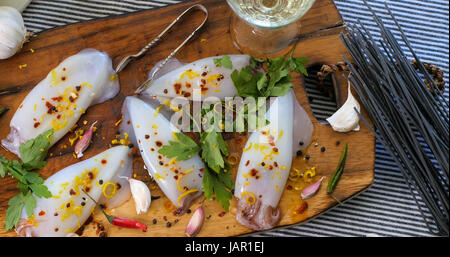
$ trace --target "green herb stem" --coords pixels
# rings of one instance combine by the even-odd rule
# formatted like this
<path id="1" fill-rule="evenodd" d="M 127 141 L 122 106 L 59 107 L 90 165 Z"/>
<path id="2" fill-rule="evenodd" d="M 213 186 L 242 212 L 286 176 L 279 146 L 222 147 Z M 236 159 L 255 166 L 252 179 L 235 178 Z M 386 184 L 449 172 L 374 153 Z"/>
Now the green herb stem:
<path id="1" fill-rule="evenodd" d="M 339 181 L 344 169 L 346 157 L 347 156 L 348 144 L 346 144 L 344 150 L 341 155 L 339 163 L 337 168 L 330 180 L 328 184 L 327 191 L 328 194 L 332 194 L 334 191 Z"/>

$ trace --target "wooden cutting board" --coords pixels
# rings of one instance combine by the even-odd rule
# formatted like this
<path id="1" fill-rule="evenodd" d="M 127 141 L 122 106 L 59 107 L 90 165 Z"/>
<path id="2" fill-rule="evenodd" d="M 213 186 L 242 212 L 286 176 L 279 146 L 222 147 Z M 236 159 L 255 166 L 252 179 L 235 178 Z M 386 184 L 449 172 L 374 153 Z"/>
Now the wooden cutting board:
<path id="1" fill-rule="evenodd" d="M 108 53 L 113 60 L 114 68 L 124 56 L 135 53 L 154 38 L 176 17 L 189 6 L 195 3 L 203 3 L 210 13 L 206 26 L 175 57 L 184 62 L 190 62 L 210 56 L 239 53 L 231 41 L 229 30 L 230 9 L 224 0 L 204 0 L 190 2 L 168 7 L 74 24 L 45 31 L 39 34 L 23 47 L 22 51 L 9 60 L 0 60 L 0 106 L 6 106 L 11 109 L 0 118 L 0 138 L 5 138 L 10 131 L 9 123 L 16 109 L 32 88 L 63 60 L 85 48 L 94 48 Z M 337 206 L 337 202 L 326 194 L 326 185 L 336 167 L 345 143 L 350 144 L 344 173 L 334 195 L 341 201 L 347 200 L 365 190 L 374 182 L 375 138 L 363 123 L 359 132 L 341 133 L 334 132 L 330 126 L 319 123 L 312 114 L 304 88 L 302 78 L 295 73 L 293 81 L 298 102 L 306 109 L 315 127 L 314 142 L 306 151 L 311 157 L 307 162 L 301 157 L 294 159 L 293 167 L 303 171 L 309 167 L 316 167 L 317 173 L 315 179 L 326 176 L 318 193 L 312 198 L 306 200 L 308 208 L 300 214 L 296 214 L 302 203 L 300 192 L 295 189 L 305 184 L 288 182 L 279 204 L 282 211 L 282 218 L 278 228 L 303 223 Z M 91 107 L 77 124 L 83 129 L 96 120 L 101 124 L 83 159 L 87 159 L 109 148 L 117 129 L 114 125 L 125 97 L 133 94 L 134 90 L 146 79 L 148 73 L 156 62 L 166 57 L 203 19 L 203 14 L 199 12 L 186 18 L 182 24 L 176 25 L 169 35 L 151 49 L 145 56 L 132 62 L 119 76 L 121 87 L 120 93 L 110 101 Z M 134 157 L 134 174 L 149 185 L 153 196 L 161 196 L 159 200 L 154 200 L 147 214 L 136 215 L 133 199 L 110 212 L 116 215 L 136 219 L 150 226 L 147 232 L 131 229 L 119 228 L 108 224 L 99 211 L 95 213 L 92 221 L 85 225 L 83 236 L 98 236 L 98 224 L 103 224 L 108 236 L 184 236 L 184 230 L 192 213 L 178 217 L 162 207 L 169 201 L 146 173 L 141 157 Z M 338 36 L 343 30 L 343 21 L 331 0 L 317 0 L 313 7 L 301 20 L 302 34 L 294 55 L 306 57 L 311 60 L 310 65 L 326 63 L 330 64 L 342 61 L 341 55 L 347 53 Z M 255 232 L 235 222 L 236 200 L 232 202 L 230 212 L 226 213 L 215 201 L 206 200 L 202 197 L 191 206 L 192 212 L 202 203 L 207 217 L 199 236 L 236 236 Z M 48 158 L 48 165 L 39 172 L 45 178 L 78 161 L 72 155 L 73 149 L 68 140 L 73 134 L 68 134 L 49 151 L 54 155 Z M 16 181 L 10 178 L 0 179 L 0 236 L 16 236 L 16 232 L 3 230 L 8 200 L 17 193 Z M 247 137 L 241 136 L 227 140 L 230 150 L 240 156 Z M 341 74 L 337 74 L 344 101 L 347 96 L 347 84 Z M 16 156 L 0 148 L 0 154 L 13 160 Z M 322 146 L 327 147 L 325 152 L 319 151 Z M 19 69 L 22 64 L 27 64 L 27 68 Z M 362 110 L 363 115 L 367 118 L 366 111 Z M 82 121 L 89 121 L 85 126 Z M 167 227 L 167 221 L 172 225 Z"/>

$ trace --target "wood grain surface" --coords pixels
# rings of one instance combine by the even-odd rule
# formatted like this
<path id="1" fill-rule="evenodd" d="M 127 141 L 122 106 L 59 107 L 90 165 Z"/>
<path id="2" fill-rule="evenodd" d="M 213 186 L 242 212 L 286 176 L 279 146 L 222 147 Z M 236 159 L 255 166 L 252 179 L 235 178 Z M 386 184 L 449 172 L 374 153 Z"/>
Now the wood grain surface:
<path id="1" fill-rule="evenodd" d="M 12 58 L 0 61 L 0 106 L 6 106 L 11 109 L 0 118 L 0 138 L 5 138 L 10 131 L 9 122 L 21 102 L 32 88 L 63 60 L 85 48 L 94 48 L 109 53 L 115 67 L 123 57 L 137 52 L 155 37 L 176 17 L 186 8 L 195 3 L 204 3 L 210 15 L 206 26 L 175 57 L 184 62 L 190 62 L 209 56 L 240 53 L 232 44 L 229 32 L 230 9 L 224 0 L 191 1 L 173 6 L 64 26 L 42 32 L 25 44 L 21 52 Z M 326 195 L 326 185 L 337 165 L 339 157 L 346 142 L 349 148 L 345 170 L 334 195 L 341 201 L 348 199 L 366 189 L 373 183 L 375 152 L 375 139 L 367 127 L 362 124 L 360 132 L 339 133 L 332 130 L 330 126 L 319 123 L 311 112 L 301 76 L 293 74 L 294 89 L 298 100 L 308 113 L 315 127 L 314 143 L 306 150 L 311 157 L 307 162 L 300 157 L 295 159 L 292 166 L 300 170 L 315 166 L 318 171 L 315 179 L 326 176 L 318 193 L 312 198 L 306 200 L 308 207 L 303 213 L 296 213 L 302 204 L 299 188 L 304 187 L 304 183 L 288 182 L 279 204 L 282 211 L 281 227 L 293 225 L 307 221 L 337 205 L 336 201 Z M 109 101 L 89 108 L 77 124 L 83 129 L 96 120 L 100 123 L 91 145 L 85 153 L 83 160 L 91 157 L 109 148 L 117 130 L 115 126 L 123 100 L 135 90 L 146 78 L 148 73 L 157 61 L 165 58 L 200 22 L 204 15 L 198 12 L 186 18 L 144 56 L 132 62 L 119 75 L 121 90 L 117 96 Z M 150 186 L 152 195 L 162 197 L 154 201 L 146 214 L 136 215 L 133 199 L 115 209 L 110 210 L 112 214 L 136 219 L 148 225 L 148 232 L 122 228 L 109 225 L 100 212 L 96 212 L 92 221 L 84 226 L 83 236 L 99 236 L 98 224 L 103 224 L 108 236 L 185 236 L 184 231 L 192 213 L 179 217 L 162 207 L 168 201 L 144 169 L 144 163 L 140 157 L 134 157 L 134 174 Z M 344 31 L 342 19 L 331 0 L 318 0 L 307 14 L 300 20 L 302 31 L 294 56 L 305 56 L 311 60 L 310 64 L 335 63 L 342 61 L 341 55 L 347 53 L 339 38 L 339 33 Z M 255 232 L 235 222 L 236 200 L 232 201 L 228 214 L 214 201 L 205 200 L 202 195 L 191 207 L 192 212 L 202 203 L 207 217 L 199 236 L 231 236 L 244 235 Z M 73 150 L 68 138 L 74 136 L 69 133 L 49 150 L 54 155 L 48 158 L 47 166 L 38 172 L 45 178 L 78 161 L 72 156 Z M 0 179 L 0 236 L 16 236 L 16 232 L 3 230 L 8 200 L 18 192 L 16 181 L 10 178 Z M 237 136 L 227 141 L 231 152 L 240 156 L 247 136 Z M 341 74 L 337 74 L 344 101 L 347 95 L 347 84 Z M 17 159 L 14 155 L 0 148 L 0 154 L 10 159 Z M 20 64 L 27 64 L 27 68 L 19 69 Z M 319 151 L 322 146 L 327 147 L 325 152 Z M 167 222 L 171 222 L 171 227 L 167 227 Z M 368 117 L 363 109 L 363 116 Z M 315 141 L 320 146 L 314 147 Z M 88 125 L 82 123 L 86 120 Z"/>

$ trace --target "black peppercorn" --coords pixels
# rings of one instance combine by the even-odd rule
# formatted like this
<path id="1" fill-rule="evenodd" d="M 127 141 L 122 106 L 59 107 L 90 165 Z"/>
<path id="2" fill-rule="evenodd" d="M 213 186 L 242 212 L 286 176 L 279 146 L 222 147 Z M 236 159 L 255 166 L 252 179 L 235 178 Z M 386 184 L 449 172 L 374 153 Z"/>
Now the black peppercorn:
<path id="1" fill-rule="evenodd" d="M 261 166 L 265 166 L 265 163 L 263 162 L 261 162 Z"/>
<path id="2" fill-rule="evenodd" d="M 297 151 L 297 156 L 301 156 L 302 155 L 302 151 L 300 150 Z"/>
<path id="3" fill-rule="evenodd" d="M 103 184 L 103 180 L 99 180 L 99 184 L 102 185 Z"/>
<path id="4" fill-rule="evenodd" d="M 85 206 L 85 202 L 81 202 L 81 206 Z"/>
<path id="5" fill-rule="evenodd" d="M 153 219 L 152 223 L 153 221 L 153 224 L 155 224 L 157 223 L 157 219 Z"/>
<path id="6" fill-rule="evenodd" d="M 336 144 L 336 146 L 339 146 L 340 145 L 340 141 L 337 141 Z"/>
<path id="7" fill-rule="evenodd" d="M 321 147 L 321 152 L 325 152 L 326 148 L 325 147 Z"/>
<path id="8" fill-rule="evenodd" d="M 301 141 L 299 143 L 300 146 L 304 145 L 304 143 L 305 142 Z"/>
<path id="9" fill-rule="evenodd" d="M 187 212 L 189 215 L 191 213 L 191 209 L 187 209 L 186 213 Z"/>
<path id="10" fill-rule="evenodd" d="M 166 226 L 169 227 L 171 227 L 172 223 L 171 225 L 171 222 L 167 222 Z"/>
<path id="11" fill-rule="evenodd" d="M 305 157 L 306 160 L 309 160 L 310 158 L 309 154 L 308 156 L 307 154 Z"/>

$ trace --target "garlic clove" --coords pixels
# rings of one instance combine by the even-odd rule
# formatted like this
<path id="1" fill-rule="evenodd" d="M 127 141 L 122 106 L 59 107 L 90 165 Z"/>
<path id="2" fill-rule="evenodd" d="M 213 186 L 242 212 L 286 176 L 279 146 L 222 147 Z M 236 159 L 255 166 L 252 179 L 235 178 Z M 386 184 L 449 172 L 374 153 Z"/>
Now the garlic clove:
<path id="1" fill-rule="evenodd" d="M 200 231 L 202 227 L 204 220 L 205 217 L 203 207 L 201 206 L 196 209 L 196 210 L 193 214 L 186 228 L 185 232 L 187 236 L 192 237 L 198 234 Z"/>
<path id="2" fill-rule="evenodd" d="M 321 177 L 320 180 L 319 180 L 316 182 L 303 189 L 301 193 L 302 199 L 306 199 L 311 197 L 317 192 L 320 187 L 322 180 L 326 177 Z"/>
<path id="3" fill-rule="evenodd" d="M 147 185 L 143 182 L 142 181 L 127 177 L 125 177 L 129 182 L 131 191 L 135 204 L 137 214 L 146 213 L 148 210 L 150 206 L 151 202 L 151 193 Z"/>
<path id="4" fill-rule="evenodd" d="M 23 44 L 27 38 L 27 32 L 24 23 L 23 19 L 20 13 L 14 8 L 6 6 L 1 6 L 0 9 L 0 59 L 6 59 L 14 55 L 17 51 L 21 49 Z"/>
<path id="5" fill-rule="evenodd" d="M 346 102 L 342 105 L 340 109 L 335 112 L 331 117 L 327 118 L 327 120 L 334 130 L 340 132 L 359 131 L 360 127 L 359 126 L 359 117 L 354 108 L 355 107 L 360 112 L 360 106 L 358 102 L 352 94 L 350 87 L 350 81 L 348 84 L 348 96 Z"/>
<path id="6" fill-rule="evenodd" d="M 94 126 L 97 122 L 96 120 L 90 127 L 89 129 L 81 138 L 77 143 L 75 146 L 74 151 L 76 155 L 77 158 L 81 158 L 83 155 L 83 153 L 88 147 L 90 145 L 93 134 Z"/>

